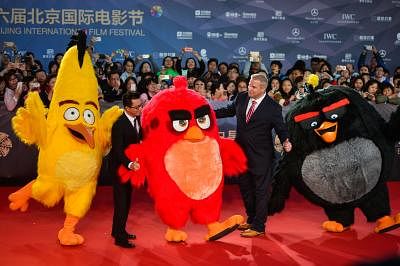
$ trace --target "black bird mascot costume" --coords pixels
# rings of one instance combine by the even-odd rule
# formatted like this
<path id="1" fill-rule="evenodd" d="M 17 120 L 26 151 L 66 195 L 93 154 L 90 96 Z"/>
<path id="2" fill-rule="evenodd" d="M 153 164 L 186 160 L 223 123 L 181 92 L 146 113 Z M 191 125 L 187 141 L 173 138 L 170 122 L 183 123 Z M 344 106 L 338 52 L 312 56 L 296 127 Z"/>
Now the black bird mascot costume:
<path id="1" fill-rule="evenodd" d="M 380 233 L 392 230 L 400 226 L 400 213 L 393 217 L 389 216 L 391 212 L 386 181 L 389 175 L 394 154 L 394 142 L 400 135 L 399 129 L 400 113 L 399 109 L 393 114 L 390 121 L 386 123 L 369 103 L 360 97 L 358 93 L 346 87 L 331 86 L 327 89 L 314 92 L 305 97 L 290 110 L 286 118 L 294 150 L 283 158 L 275 175 L 271 197 L 269 204 L 269 216 L 284 209 L 284 201 L 288 196 L 292 185 L 309 200 L 323 208 L 329 219 L 321 225 L 326 231 L 335 232 L 342 232 L 350 227 L 354 222 L 354 209 L 359 207 L 369 222 L 376 221 L 375 232 Z"/>

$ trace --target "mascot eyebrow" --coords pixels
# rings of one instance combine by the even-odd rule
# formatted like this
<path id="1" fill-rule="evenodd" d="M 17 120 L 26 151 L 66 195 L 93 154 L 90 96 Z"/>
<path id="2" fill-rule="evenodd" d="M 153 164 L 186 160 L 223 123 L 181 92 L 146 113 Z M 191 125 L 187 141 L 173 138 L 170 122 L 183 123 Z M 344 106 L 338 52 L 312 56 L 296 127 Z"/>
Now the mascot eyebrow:
<path id="1" fill-rule="evenodd" d="M 323 108 L 322 111 L 322 112 L 326 113 L 337 109 L 345 106 L 349 104 L 350 103 L 348 99 L 346 98 L 343 99 L 338 101 L 330 105 Z M 312 112 L 308 112 L 303 114 L 297 115 L 294 117 L 294 121 L 297 123 L 308 119 L 316 117 L 320 115 L 320 112 L 316 111 Z"/>
<path id="2" fill-rule="evenodd" d="M 191 113 L 189 111 L 185 110 L 170 110 L 169 113 L 170 118 L 172 121 L 179 120 L 190 120 L 192 117 Z M 210 107 L 207 105 L 203 105 L 194 110 L 195 118 L 203 117 L 204 116 L 210 114 Z"/>
<path id="3" fill-rule="evenodd" d="M 75 104 L 79 105 L 79 102 L 72 100 L 65 100 L 60 102 L 59 101 L 59 106 L 61 106 L 65 104 Z M 92 101 L 88 101 L 84 104 L 89 105 L 91 105 L 95 107 L 98 111 L 98 106 Z"/>

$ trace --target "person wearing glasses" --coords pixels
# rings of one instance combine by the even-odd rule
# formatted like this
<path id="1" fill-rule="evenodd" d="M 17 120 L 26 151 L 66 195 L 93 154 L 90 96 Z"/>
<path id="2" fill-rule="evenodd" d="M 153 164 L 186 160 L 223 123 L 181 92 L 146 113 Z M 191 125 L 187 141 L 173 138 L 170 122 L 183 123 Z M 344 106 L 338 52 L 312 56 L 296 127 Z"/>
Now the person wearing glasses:
<path id="1" fill-rule="evenodd" d="M 143 105 L 140 95 L 136 92 L 128 92 L 123 95 L 122 99 L 124 108 L 124 112 L 115 123 L 112 128 L 112 148 L 109 155 L 109 165 L 110 175 L 112 179 L 113 185 L 114 211 L 112 229 L 112 236 L 114 237 L 116 245 L 126 248 L 132 248 L 136 245 L 129 240 L 134 240 L 136 236 L 127 232 L 126 229 L 126 224 L 131 203 L 132 187 L 130 182 L 122 183 L 117 172 L 120 165 L 122 165 L 129 169 L 137 171 L 140 167 L 140 164 L 136 161 L 131 161 L 125 154 L 125 149 L 131 144 L 138 144 L 142 138 L 142 134 L 140 126 L 140 117 Z"/>

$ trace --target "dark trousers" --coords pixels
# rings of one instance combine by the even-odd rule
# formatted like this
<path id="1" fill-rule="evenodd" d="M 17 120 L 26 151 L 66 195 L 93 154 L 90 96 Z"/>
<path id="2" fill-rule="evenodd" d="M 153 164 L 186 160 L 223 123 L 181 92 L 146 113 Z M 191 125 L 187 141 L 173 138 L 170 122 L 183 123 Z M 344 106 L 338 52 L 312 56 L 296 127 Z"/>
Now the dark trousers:
<path id="1" fill-rule="evenodd" d="M 267 218 L 268 194 L 269 188 L 271 181 L 271 169 L 269 169 L 266 174 L 262 175 L 253 174 L 250 170 L 239 178 L 239 184 L 240 190 L 248 218 L 247 219 L 247 223 L 251 224 L 251 229 L 261 232 L 265 232 L 265 225 Z"/>
<path id="2" fill-rule="evenodd" d="M 132 187 L 130 182 L 124 183 L 126 184 L 121 184 L 118 180 L 114 180 L 113 185 L 114 210 L 112 229 L 112 235 L 117 238 L 122 238 L 126 236 L 126 231 L 125 229 L 131 203 Z"/>

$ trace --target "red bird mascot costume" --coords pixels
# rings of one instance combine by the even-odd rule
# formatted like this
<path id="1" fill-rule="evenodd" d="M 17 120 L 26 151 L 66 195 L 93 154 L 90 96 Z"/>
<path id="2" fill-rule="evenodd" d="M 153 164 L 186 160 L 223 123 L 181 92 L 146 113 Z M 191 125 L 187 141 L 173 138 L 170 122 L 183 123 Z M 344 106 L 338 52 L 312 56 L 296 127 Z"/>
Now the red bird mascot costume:
<path id="1" fill-rule="evenodd" d="M 244 172 L 246 168 L 246 158 L 240 147 L 232 140 L 220 139 L 215 114 L 206 100 L 195 91 L 187 89 L 187 82 L 184 77 L 180 76 L 174 79 L 174 87 L 160 92 L 143 108 L 141 123 L 144 137 L 142 143 L 129 146 L 125 153 L 133 161 L 139 160 L 141 170 L 135 171 L 129 171 L 122 165 L 119 170 L 122 181 L 130 181 L 136 186 L 143 184 L 145 175 L 148 182 L 149 192 L 155 201 L 155 208 L 164 223 L 168 226 L 165 236 L 166 241 L 180 242 L 187 240 L 187 234 L 182 229 L 190 216 L 193 222 L 206 225 L 209 233 L 205 236 L 205 240 L 216 240 L 234 231 L 243 220 L 242 216 L 234 215 L 222 222 L 218 222 L 222 203 L 222 193 L 224 182 L 224 175 L 231 176 Z"/>

